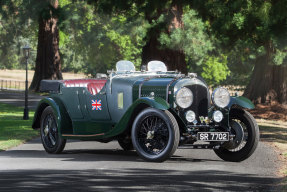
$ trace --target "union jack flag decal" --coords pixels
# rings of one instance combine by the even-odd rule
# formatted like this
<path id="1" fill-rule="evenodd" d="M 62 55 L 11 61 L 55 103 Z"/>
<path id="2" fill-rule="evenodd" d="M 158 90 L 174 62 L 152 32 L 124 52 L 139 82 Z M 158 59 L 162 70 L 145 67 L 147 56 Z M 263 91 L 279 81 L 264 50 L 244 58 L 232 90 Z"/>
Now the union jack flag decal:
<path id="1" fill-rule="evenodd" d="M 92 104 L 92 110 L 102 110 L 101 105 L 101 100 L 91 100 Z"/>

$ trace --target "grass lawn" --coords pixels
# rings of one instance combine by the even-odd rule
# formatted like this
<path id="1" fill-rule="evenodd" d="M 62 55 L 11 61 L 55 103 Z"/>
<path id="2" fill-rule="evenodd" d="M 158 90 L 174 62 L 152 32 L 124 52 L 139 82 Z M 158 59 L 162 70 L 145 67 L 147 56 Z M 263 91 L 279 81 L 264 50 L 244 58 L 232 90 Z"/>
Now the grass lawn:
<path id="1" fill-rule="evenodd" d="M 5 88 L 6 89 L 17 89 L 24 90 L 25 88 L 25 77 L 26 71 L 24 70 L 0 70 L 0 86 Z M 70 73 L 62 73 L 63 77 L 63 79 L 78 79 L 87 78 L 87 75 L 80 73 L 77 74 L 69 72 Z M 34 76 L 34 72 L 33 70 L 29 70 L 28 73 L 28 79 L 29 87 L 33 77 Z"/>
<path id="2" fill-rule="evenodd" d="M 28 140 L 32 139 L 39 135 L 39 132 L 34 130 L 31 128 L 34 112 L 30 112 L 29 115 L 30 119 L 28 120 L 23 120 L 23 108 L 16 107 L 9 105 L 0 103 L 0 151 L 2 151 L 18 145 L 23 143 Z"/>
<path id="3" fill-rule="evenodd" d="M 26 71 L 24 70 L 0 70 L 0 79 L 11 80 L 17 80 L 24 81 L 26 76 L 25 75 Z M 62 73 L 64 79 L 74 79 L 87 78 L 87 76 L 85 74 L 81 73 L 76 73 L 78 74 L 72 73 L 64 73 L 66 72 Z M 32 81 L 33 75 L 34 75 L 34 71 L 33 70 L 29 70 L 28 73 L 28 81 Z"/>

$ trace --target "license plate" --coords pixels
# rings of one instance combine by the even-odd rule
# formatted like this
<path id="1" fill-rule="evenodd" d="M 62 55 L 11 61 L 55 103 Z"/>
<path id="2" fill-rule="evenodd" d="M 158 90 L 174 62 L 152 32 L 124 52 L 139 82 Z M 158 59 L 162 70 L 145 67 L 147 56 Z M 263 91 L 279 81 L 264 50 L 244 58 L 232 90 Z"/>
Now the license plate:
<path id="1" fill-rule="evenodd" d="M 229 141 L 229 132 L 198 132 L 197 135 L 197 139 L 203 141 Z"/>

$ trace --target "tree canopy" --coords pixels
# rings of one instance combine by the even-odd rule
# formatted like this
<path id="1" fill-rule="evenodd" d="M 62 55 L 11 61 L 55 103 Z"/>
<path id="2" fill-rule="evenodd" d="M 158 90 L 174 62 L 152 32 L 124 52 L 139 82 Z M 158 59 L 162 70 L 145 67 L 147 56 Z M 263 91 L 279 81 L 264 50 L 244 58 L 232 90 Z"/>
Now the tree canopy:
<path id="1" fill-rule="evenodd" d="M 251 99 L 260 103 L 275 101 L 282 103 L 287 103 L 287 71 L 286 66 L 287 46 L 286 41 L 287 23 L 286 0 L 270 0 L 266 1 L 254 0 L 229 0 L 225 1 L 215 0 L 200 1 L 174 0 L 156 0 L 152 1 L 144 0 L 113 0 L 63 0 L 59 1 L 51 0 L 40 1 L 36 0 L 1 0 L 0 5 L 0 68 L 23 68 L 22 64 L 21 47 L 28 42 L 34 48 L 29 68 L 35 70 L 45 57 L 40 56 L 39 39 L 40 24 L 43 20 L 48 21 L 51 17 L 56 19 L 55 27 L 59 30 L 54 35 L 54 50 L 50 56 L 52 64 L 43 64 L 57 66 L 59 72 L 64 71 L 82 72 L 94 77 L 98 72 L 103 73 L 107 70 L 115 67 L 116 61 L 123 59 L 130 60 L 136 64 L 137 70 L 142 65 L 153 59 L 165 61 L 169 70 L 178 70 L 184 72 L 196 72 L 203 76 L 209 84 L 216 86 L 222 83 L 229 84 L 238 84 L 248 86 L 244 94 Z M 60 76 L 52 74 L 46 78 L 60 78 Z M 59 56 L 55 56 L 59 50 Z"/>

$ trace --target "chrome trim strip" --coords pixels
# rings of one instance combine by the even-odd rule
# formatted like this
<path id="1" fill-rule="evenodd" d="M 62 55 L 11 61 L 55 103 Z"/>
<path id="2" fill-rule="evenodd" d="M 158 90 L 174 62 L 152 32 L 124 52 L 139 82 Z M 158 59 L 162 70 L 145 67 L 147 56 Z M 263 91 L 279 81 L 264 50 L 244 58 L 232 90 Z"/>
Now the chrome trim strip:
<path id="1" fill-rule="evenodd" d="M 166 101 L 168 104 L 168 97 L 169 93 L 168 95 L 170 85 L 174 82 L 181 78 L 183 78 L 183 76 L 177 76 L 173 78 L 167 86 L 166 91 Z"/>

